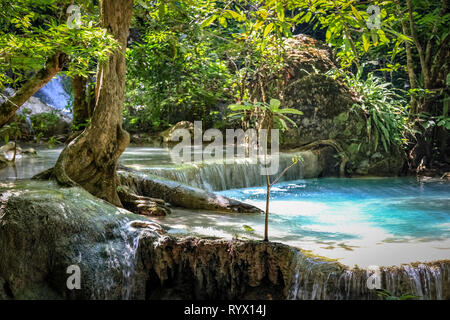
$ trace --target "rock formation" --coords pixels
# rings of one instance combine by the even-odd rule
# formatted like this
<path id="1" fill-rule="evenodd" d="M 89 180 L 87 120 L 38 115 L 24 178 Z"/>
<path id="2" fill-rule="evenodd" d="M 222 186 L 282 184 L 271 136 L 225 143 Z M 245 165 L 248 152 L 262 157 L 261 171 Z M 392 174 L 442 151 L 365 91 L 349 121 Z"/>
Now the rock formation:
<path id="1" fill-rule="evenodd" d="M 351 269 L 338 263 L 307 255 L 295 248 L 277 243 L 217 239 L 179 238 L 168 234 L 164 228 L 142 216 L 132 214 L 94 197 L 81 188 L 56 188 L 52 182 L 32 181 L 22 181 L 15 184 L 0 184 L 0 299 L 172 299 L 176 298 L 201 299 L 359 299 L 377 298 L 375 291 L 367 289 L 366 282 L 371 273 L 363 269 Z M 411 293 L 423 299 L 450 299 L 450 261 L 380 268 L 381 285 L 394 295 Z M 72 266 L 80 267 L 80 289 L 69 289 Z"/>

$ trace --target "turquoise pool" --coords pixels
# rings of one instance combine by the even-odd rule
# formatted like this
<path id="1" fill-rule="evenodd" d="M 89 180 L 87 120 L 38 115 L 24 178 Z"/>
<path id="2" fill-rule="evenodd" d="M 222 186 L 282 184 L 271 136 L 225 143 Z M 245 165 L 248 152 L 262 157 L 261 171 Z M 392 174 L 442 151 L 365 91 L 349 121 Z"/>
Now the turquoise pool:
<path id="1" fill-rule="evenodd" d="M 442 259 L 450 259 L 450 183 L 440 181 L 418 181 L 413 178 L 361 178 L 353 179 L 331 178 L 322 178 L 291 181 L 278 184 L 273 187 L 271 194 L 269 236 L 272 241 L 277 241 L 296 246 L 314 253 L 338 260 L 348 265 L 392 265 L 417 261 L 428 261 Z M 187 232 L 197 234 L 230 238 L 234 236 L 245 238 L 263 238 L 264 215 L 249 216 L 237 215 L 201 214 L 196 213 L 196 217 L 180 212 L 175 211 L 173 215 L 160 220 L 173 227 L 172 232 L 177 233 Z M 265 205 L 265 187 L 225 190 L 220 194 L 253 204 L 263 209 Z"/>

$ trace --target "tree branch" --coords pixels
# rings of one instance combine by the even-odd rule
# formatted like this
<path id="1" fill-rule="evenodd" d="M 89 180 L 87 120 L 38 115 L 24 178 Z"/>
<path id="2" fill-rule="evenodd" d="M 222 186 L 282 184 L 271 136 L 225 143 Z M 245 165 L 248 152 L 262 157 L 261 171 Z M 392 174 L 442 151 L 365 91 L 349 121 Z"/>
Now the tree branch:
<path id="1" fill-rule="evenodd" d="M 38 72 L 31 78 L 11 97 L 6 99 L 4 103 L 0 105 L 0 127 L 6 124 L 15 114 L 18 109 L 34 94 L 52 79 L 63 67 L 67 57 L 64 53 L 57 53 L 48 59 L 45 67 Z"/>

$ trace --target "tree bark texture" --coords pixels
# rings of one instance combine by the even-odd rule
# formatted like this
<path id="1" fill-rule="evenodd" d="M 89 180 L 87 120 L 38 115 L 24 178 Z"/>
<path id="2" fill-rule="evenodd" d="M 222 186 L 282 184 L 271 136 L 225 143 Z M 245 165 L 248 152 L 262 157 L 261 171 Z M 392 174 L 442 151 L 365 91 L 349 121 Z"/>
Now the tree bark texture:
<path id="1" fill-rule="evenodd" d="M 122 206 L 117 191 L 117 179 L 116 174 L 117 160 L 129 144 L 129 134 L 122 127 L 122 115 L 126 74 L 125 53 L 134 0 L 102 0 L 101 5 L 101 22 L 103 27 L 107 29 L 109 33 L 113 35 L 120 45 L 109 58 L 108 62 L 98 66 L 97 72 L 96 93 L 96 102 L 90 123 L 82 133 L 67 145 L 61 154 L 53 170 L 53 175 L 61 185 L 80 185 L 92 194 L 118 206 Z"/>
<path id="2" fill-rule="evenodd" d="M 86 92 L 88 90 L 86 89 L 87 79 L 80 76 L 73 76 L 72 79 L 72 87 L 74 95 L 73 108 L 73 124 L 75 128 L 77 128 L 82 125 L 87 123 L 87 122 L 90 117 Z"/>

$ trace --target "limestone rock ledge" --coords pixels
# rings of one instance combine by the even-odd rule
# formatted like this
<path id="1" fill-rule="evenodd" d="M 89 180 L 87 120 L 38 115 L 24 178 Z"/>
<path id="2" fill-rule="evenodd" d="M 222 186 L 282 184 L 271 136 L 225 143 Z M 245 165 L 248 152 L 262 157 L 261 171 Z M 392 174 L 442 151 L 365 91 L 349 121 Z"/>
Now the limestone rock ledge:
<path id="1" fill-rule="evenodd" d="M 297 249 L 283 244 L 219 239 L 178 238 L 167 233 L 164 228 L 148 219 L 118 208 L 94 197 L 80 188 L 58 188 L 52 182 L 32 181 L 21 181 L 16 183 L 0 183 L 0 299 L 172 299 L 176 298 L 205 299 L 359 299 L 377 298 L 375 292 L 367 289 L 366 281 L 370 274 L 365 269 L 351 269 L 338 263 L 306 255 Z M 394 294 L 411 291 L 425 299 L 450 299 L 450 261 L 442 261 L 434 263 L 415 264 L 399 267 L 381 268 L 382 286 Z M 77 265 L 80 269 L 81 289 L 68 290 L 67 281 L 72 274 L 66 272 L 70 265 Z"/>

